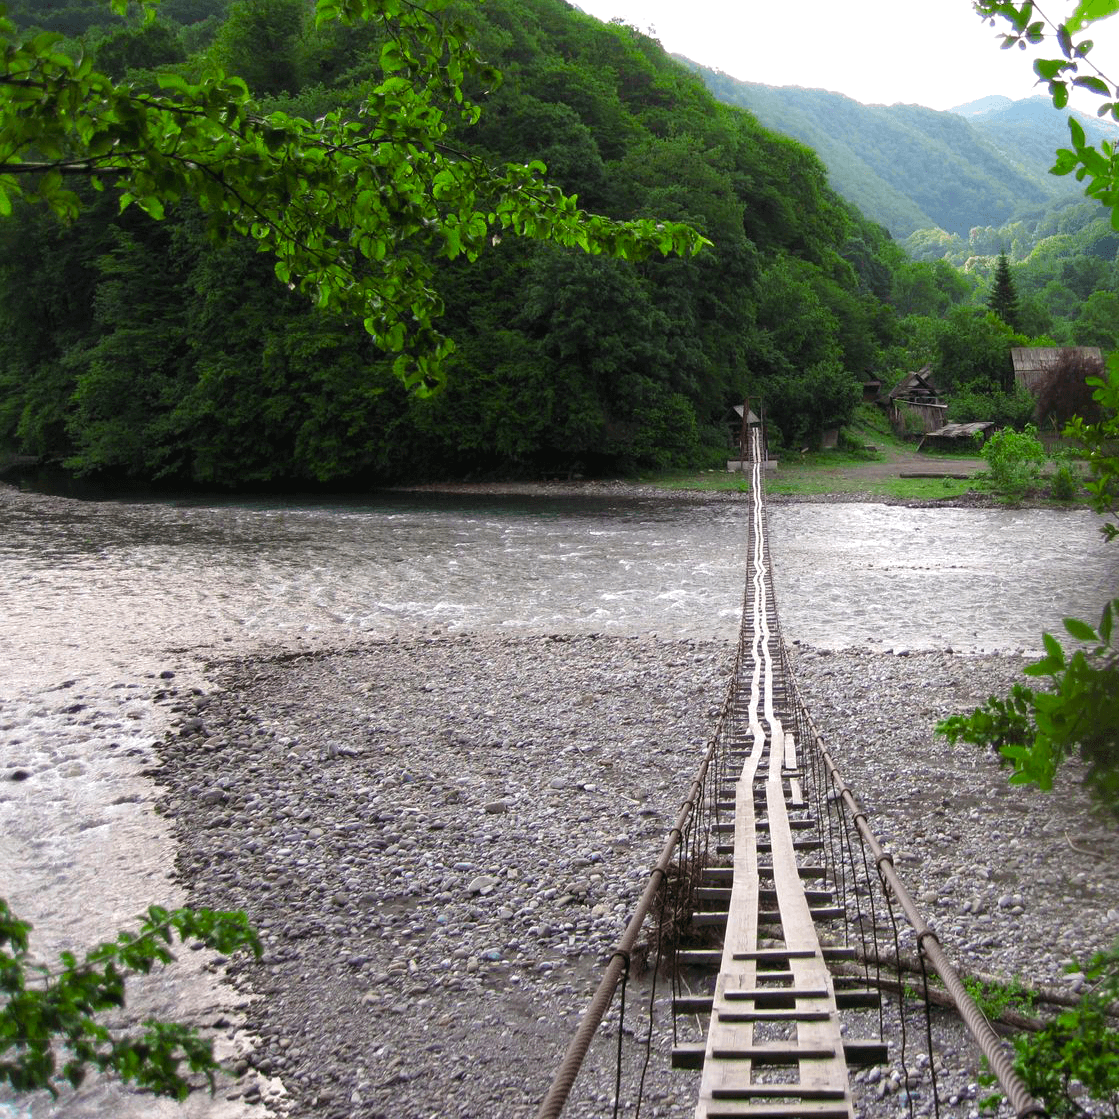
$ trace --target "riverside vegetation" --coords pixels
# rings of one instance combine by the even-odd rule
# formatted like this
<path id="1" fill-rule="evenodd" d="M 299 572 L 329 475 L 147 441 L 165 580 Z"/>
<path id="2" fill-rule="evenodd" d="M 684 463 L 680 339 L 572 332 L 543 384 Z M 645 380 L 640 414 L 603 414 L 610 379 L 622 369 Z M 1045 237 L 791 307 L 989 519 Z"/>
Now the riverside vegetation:
<path id="1" fill-rule="evenodd" d="M 391 50 L 382 23 L 313 22 L 295 0 L 168 3 L 149 24 L 126 21 L 85 0 L 61 10 L 19 0 L 7 35 L 27 59 L 81 49 L 107 107 L 88 122 L 100 145 L 91 164 L 65 149 L 38 179 L 2 169 L 14 213 L 0 224 L 0 450 L 91 474 L 221 486 L 323 482 L 347 484 L 707 467 L 724 458 L 729 405 L 763 398 L 774 442 L 798 451 L 853 415 L 866 375 L 887 379 L 930 362 L 944 388 L 989 419 L 1012 384 L 1008 346 L 1053 340 L 992 316 L 968 275 L 943 263 L 916 262 L 829 186 L 826 169 L 809 149 L 765 129 L 748 113 L 717 103 L 700 81 L 634 28 L 600 24 L 555 0 L 490 0 L 486 5 L 446 4 L 444 15 L 463 54 L 460 104 L 448 86 L 405 93 L 423 55 Z M 174 143 L 206 143 L 221 110 L 252 140 L 221 174 L 190 171 Z M 139 152 L 125 168 L 111 163 L 122 104 L 146 121 L 143 148 L 160 170 L 145 180 Z M 379 130 L 433 156 L 433 192 L 366 142 Z M 365 173 L 397 185 L 396 217 L 366 194 L 324 190 L 332 174 Z M 315 225 L 313 207 L 286 206 L 306 188 L 331 199 L 327 224 L 361 231 L 348 240 Z M 210 123 L 183 132 L 175 121 L 204 94 Z M 23 102 L 3 135 L 13 146 L 31 141 Z M 641 262 L 558 250 L 583 238 L 591 250 L 617 249 Z M 63 228 L 35 202 L 46 198 L 80 219 Z M 54 44 L 34 38 L 36 23 L 66 37 Z M 396 136 L 393 113 L 408 116 L 408 135 Z M 307 295 L 342 314 L 317 314 Z"/>
<path id="2" fill-rule="evenodd" d="M 1024 670 L 1030 678 L 1050 681 L 1046 691 L 1015 684 L 1008 699 L 993 697 L 969 717 L 953 717 L 937 727 L 947 738 L 995 748 L 1012 767 L 1011 782 L 1051 788 L 1056 769 L 1075 750 L 1085 764 L 1085 782 L 1104 807 L 1119 818 L 1119 647 L 1113 634 L 1119 604 L 1119 597 L 1105 604 L 1097 628 L 1073 617 L 1063 623 L 1076 646 L 1069 653 L 1052 634 L 1043 634 L 1044 656 Z M 1119 1114 L 1119 1033 L 1108 1017 L 1119 1002 L 1119 943 L 1082 965 L 1090 984 L 1079 1005 L 1048 1024 L 1036 1035 L 1019 1035 L 1015 1040 L 1017 1070 L 1053 1115 L 1073 1117 L 1086 1114 L 1080 1091 Z M 1041 44 L 1049 31 L 1062 57 L 1036 60 L 1034 69 L 1047 86 L 1055 108 L 1067 106 L 1071 89 L 1082 89 L 1104 98 L 1098 113 L 1119 119 L 1119 85 L 1091 64 L 1092 41 L 1073 39 L 1093 22 L 1119 13 L 1119 0 L 1080 0 L 1067 19 L 1053 24 L 1031 1 L 1019 6 L 997 0 L 983 0 L 975 6 L 980 14 L 1009 24 L 1004 46 Z M 1119 509 L 1119 355 L 1113 355 L 1108 374 L 1088 378 L 1098 419 L 1093 423 L 1073 415 L 1065 431 L 1085 449 L 1092 476 L 1088 486 L 1096 511 L 1114 517 Z M 1083 125 L 1069 116 L 1070 147 L 1059 151 L 1053 172 L 1087 182 L 1086 193 L 1109 211 L 1112 226 L 1119 230 L 1119 173 L 1112 144 L 1102 141 L 1099 151 L 1087 141 Z M 1119 536 L 1119 527 L 1110 519 L 1101 529 L 1110 541 Z"/>

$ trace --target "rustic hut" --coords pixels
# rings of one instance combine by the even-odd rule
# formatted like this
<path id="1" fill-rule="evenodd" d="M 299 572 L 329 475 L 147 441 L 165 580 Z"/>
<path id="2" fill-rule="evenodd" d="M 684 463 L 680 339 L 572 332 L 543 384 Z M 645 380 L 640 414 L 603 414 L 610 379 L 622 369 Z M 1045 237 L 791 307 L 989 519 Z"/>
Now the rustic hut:
<path id="1" fill-rule="evenodd" d="M 968 443 L 972 443 L 978 438 L 979 442 L 984 442 L 994 430 L 995 424 L 991 421 L 965 423 L 951 423 L 925 434 L 918 445 L 918 450 L 931 449 L 959 450 Z"/>
<path id="2" fill-rule="evenodd" d="M 927 364 L 919 370 L 908 373 L 889 393 L 890 401 L 903 400 L 911 403 L 930 404 L 941 404 L 941 394 L 933 379 L 931 365 Z"/>
<path id="3" fill-rule="evenodd" d="M 735 404 L 728 415 L 730 443 L 735 457 L 728 460 L 727 467 L 728 471 L 747 470 L 747 461 L 745 453 L 745 442 L 750 428 L 762 428 L 762 422 L 752 409 L 747 410 L 745 404 Z"/>
<path id="4" fill-rule="evenodd" d="M 1036 396 L 1039 390 L 1040 383 L 1046 375 L 1050 366 L 1064 350 L 1072 350 L 1082 357 L 1103 361 L 1102 350 L 1098 347 L 1012 347 L 1011 352 L 1015 381 Z"/>
<path id="5" fill-rule="evenodd" d="M 904 432 L 929 432 L 944 426 L 948 406 L 941 402 L 941 393 L 933 380 L 930 366 L 926 365 L 920 370 L 908 374 L 890 391 L 888 399 L 888 416 L 895 428 Z"/>

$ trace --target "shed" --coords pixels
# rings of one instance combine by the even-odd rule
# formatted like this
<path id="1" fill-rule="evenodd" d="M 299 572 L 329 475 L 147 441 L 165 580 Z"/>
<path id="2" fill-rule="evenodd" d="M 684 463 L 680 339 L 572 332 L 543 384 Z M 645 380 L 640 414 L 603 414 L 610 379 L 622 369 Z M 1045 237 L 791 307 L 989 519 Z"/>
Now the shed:
<path id="1" fill-rule="evenodd" d="M 927 364 L 920 370 L 908 373 L 889 393 L 889 400 L 925 404 L 939 404 L 941 394 L 932 377 L 931 365 Z"/>
<path id="2" fill-rule="evenodd" d="M 746 403 L 733 405 L 728 417 L 730 443 L 736 450 L 738 457 L 727 461 L 727 471 L 745 471 L 750 464 L 746 456 L 745 439 L 747 429 L 762 428 L 762 421 L 752 409 L 748 409 Z M 776 469 L 776 461 L 769 459 L 766 454 L 765 469 L 770 470 Z"/>
<path id="3" fill-rule="evenodd" d="M 746 404 L 734 404 L 729 412 L 727 417 L 730 445 L 743 451 L 747 429 L 762 427 L 761 421 L 752 408 L 747 411 Z"/>
<path id="4" fill-rule="evenodd" d="M 926 434 L 919 443 L 918 451 L 928 447 L 946 449 L 958 449 L 960 443 L 966 441 L 974 441 L 977 437 L 984 442 L 996 427 L 993 421 L 965 423 L 950 423 Z"/>
<path id="5" fill-rule="evenodd" d="M 1012 347 L 1011 352 L 1015 381 L 1036 396 L 1038 392 L 1038 388 L 1049 367 L 1063 351 L 1070 350 L 1086 358 L 1091 358 L 1103 362 L 1102 350 L 1098 347 Z"/>

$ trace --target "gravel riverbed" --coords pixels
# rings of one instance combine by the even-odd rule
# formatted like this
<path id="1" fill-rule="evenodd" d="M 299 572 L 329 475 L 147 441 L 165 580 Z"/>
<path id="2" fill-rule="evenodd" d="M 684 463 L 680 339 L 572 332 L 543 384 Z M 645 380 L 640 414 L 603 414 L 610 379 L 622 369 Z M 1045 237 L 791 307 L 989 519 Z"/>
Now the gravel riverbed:
<path id="1" fill-rule="evenodd" d="M 731 669 L 732 649 L 723 643 L 595 636 L 535 638 L 434 634 L 313 653 L 215 662 L 203 689 L 164 689 L 178 722 L 159 746 L 156 776 L 180 846 L 175 871 L 193 905 L 245 909 L 263 936 L 264 959 L 214 962 L 248 996 L 247 1027 L 261 1042 L 222 1093 L 252 1101 L 262 1092 L 276 1111 L 301 1119 L 532 1116 L 652 866 L 711 734 Z M 794 650 L 800 687 L 835 756 L 948 950 L 961 966 L 1075 989 L 1064 964 L 1111 942 L 1119 932 L 1119 859 L 1112 825 L 1095 815 L 1073 779 L 1048 796 L 1008 786 L 994 759 L 932 737 L 936 718 L 973 706 L 1015 679 L 1023 663 L 1014 657 Z M 670 1070 L 671 1026 L 665 982 L 646 974 L 631 984 L 623 1041 L 622 1097 L 632 1109 L 644 1058 L 645 1006 L 658 1003 L 642 1115 L 692 1115 L 699 1076 Z M 885 1013 L 891 1063 L 857 1075 L 858 1109 L 869 1117 L 905 1114 L 906 1079 L 917 1114 L 931 1114 L 931 1077 L 921 1046 L 923 1017 L 911 1020 L 903 1067 L 896 1008 Z M 935 1018 L 940 1112 L 962 1118 L 977 1115 L 977 1055 L 949 1018 Z M 609 1115 L 613 1091 L 617 1001 L 579 1077 L 565 1116 Z"/>

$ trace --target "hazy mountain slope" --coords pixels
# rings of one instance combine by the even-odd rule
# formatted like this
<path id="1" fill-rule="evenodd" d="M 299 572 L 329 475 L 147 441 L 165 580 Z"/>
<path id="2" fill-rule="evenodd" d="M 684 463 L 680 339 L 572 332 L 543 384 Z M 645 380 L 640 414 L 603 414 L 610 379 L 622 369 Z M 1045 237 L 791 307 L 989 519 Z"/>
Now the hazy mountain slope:
<path id="1" fill-rule="evenodd" d="M 870 217 L 886 226 L 895 237 L 903 238 L 916 229 L 938 227 L 965 237 L 972 226 L 1001 225 L 1024 208 L 1037 206 L 1077 188 L 1076 184 L 1047 175 L 1054 146 L 1047 135 L 1029 145 L 1000 131 L 996 116 L 1013 109 L 998 105 L 995 112 L 975 119 L 996 121 L 982 128 L 954 113 L 939 112 L 916 105 L 865 106 L 840 94 L 790 87 L 771 87 L 739 81 L 725 74 L 693 66 L 719 100 L 749 109 L 763 125 L 789 135 L 813 148 L 828 168 L 831 185 Z M 1047 142 L 1045 160 L 1037 154 Z"/>
<path id="2" fill-rule="evenodd" d="M 1052 165 L 1056 148 L 1069 146 L 1068 112 L 1054 110 L 1047 97 L 1038 96 L 991 107 L 985 111 L 969 114 L 969 121 L 974 129 L 1008 157 L 1038 168 L 1047 169 Z M 1084 129 L 1090 142 L 1097 143 L 1102 139 L 1119 140 L 1119 126 L 1076 111 L 1075 116 Z"/>

